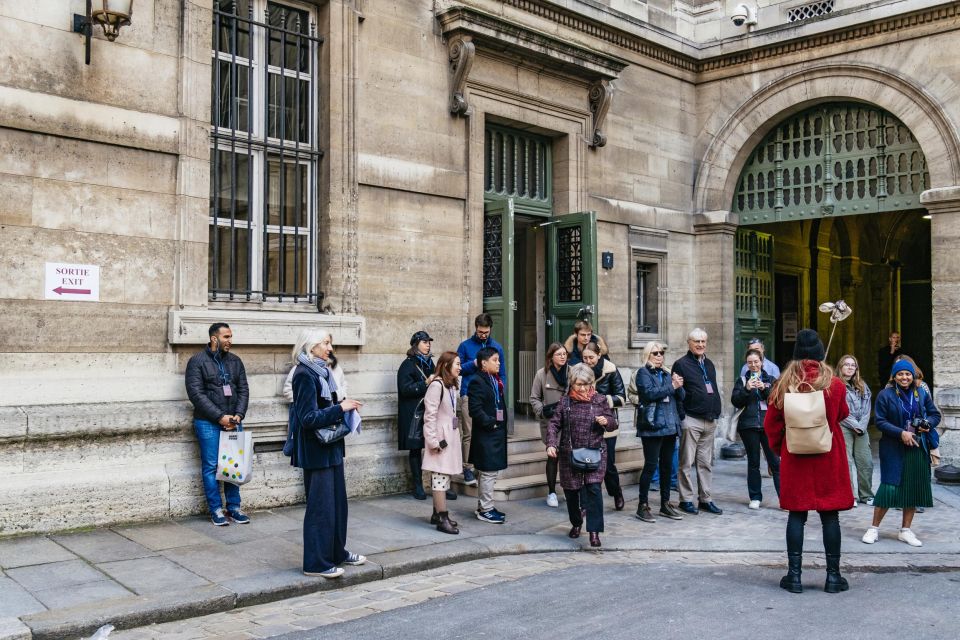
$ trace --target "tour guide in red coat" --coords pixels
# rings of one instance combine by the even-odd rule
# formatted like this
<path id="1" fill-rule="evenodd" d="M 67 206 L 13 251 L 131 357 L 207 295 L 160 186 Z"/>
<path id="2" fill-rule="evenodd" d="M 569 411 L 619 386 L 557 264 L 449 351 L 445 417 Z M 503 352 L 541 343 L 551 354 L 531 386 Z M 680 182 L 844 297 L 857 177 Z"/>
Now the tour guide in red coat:
<path id="1" fill-rule="evenodd" d="M 798 333 L 794 356 L 770 393 L 764 427 L 771 448 L 781 456 L 781 478 L 780 507 L 790 511 L 787 526 L 788 573 L 781 581 L 780 586 L 796 594 L 802 591 L 800 579 L 802 560 L 803 530 L 809 509 L 818 511 L 823 528 L 823 539 L 827 563 L 826 592 L 835 593 L 849 589 L 846 580 L 840 576 L 839 567 L 841 540 L 838 511 L 852 509 L 854 501 L 851 486 L 844 439 L 840 422 L 849 415 L 844 384 L 823 361 L 826 356 L 823 345 L 815 330 L 805 329 Z M 824 391 L 826 416 L 832 436 L 831 451 L 821 454 L 792 454 L 787 450 L 783 406 L 784 394 L 792 389 L 802 392 Z"/>

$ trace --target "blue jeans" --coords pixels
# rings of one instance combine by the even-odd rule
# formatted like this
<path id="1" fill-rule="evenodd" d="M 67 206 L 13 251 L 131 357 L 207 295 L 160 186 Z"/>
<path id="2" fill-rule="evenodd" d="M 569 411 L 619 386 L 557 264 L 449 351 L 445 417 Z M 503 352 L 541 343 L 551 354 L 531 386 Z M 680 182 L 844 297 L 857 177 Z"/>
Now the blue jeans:
<path id="1" fill-rule="evenodd" d="M 220 494 L 220 484 L 216 478 L 217 459 L 219 447 L 219 440 L 222 429 L 219 425 L 208 421 L 195 418 L 193 422 L 196 435 L 200 446 L 202 480 L 208 508 L 211 514 L 224 507 Z M 239 486 L 228 483 L 222 483 L 228 512 L 239 509 L 241 503 Z M 242 431 L 242 425 L 238 425 L 237 431 Z"/>
<path id="2" fill-rule="evenodd" d="M 671 471 L 670 487 L 675 489 L 677 486 L 677 477 L 679 462 L 679 438 L 675 438 L 674 448 Z M 650 483 L 658 483 L 659 479 L 659 468 L 654 473 Z"/>

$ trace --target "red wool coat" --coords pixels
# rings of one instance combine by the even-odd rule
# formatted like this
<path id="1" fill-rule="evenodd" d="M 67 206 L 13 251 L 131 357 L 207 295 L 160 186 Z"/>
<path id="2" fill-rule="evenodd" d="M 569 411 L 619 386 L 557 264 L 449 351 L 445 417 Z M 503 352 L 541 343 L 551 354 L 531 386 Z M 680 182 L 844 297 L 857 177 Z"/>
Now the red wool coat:
<path id="1" fill-rule="evenodd" d="M 848 416 L 845 386 L 839 377 L 834 377 L 830 386 L 825 392 L 825 405 L 828 423 L 832 433 L 832 448 L 828 454 L 794 455 L 787 450 L 783 409 L 770 404 L 764 422 L 764 429 L 772 449 L 781 455 L 781 476 L 780 507 L 792 511 L 827 511 L 851 509 L 854 502 L 844 439 L 840 422 Z M 816 376 L 817 369 L 815 361 L 805 361 L 805 374 L 811 379 Z"/>

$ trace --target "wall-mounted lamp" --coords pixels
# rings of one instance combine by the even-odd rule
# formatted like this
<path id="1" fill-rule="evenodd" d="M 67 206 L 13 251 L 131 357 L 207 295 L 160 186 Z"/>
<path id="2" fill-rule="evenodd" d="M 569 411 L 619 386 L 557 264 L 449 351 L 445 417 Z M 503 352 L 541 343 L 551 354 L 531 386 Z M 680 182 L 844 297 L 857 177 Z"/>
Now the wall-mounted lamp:
<path id="1" fill-rule="evenodd" d="M 107 39 L 112 42 L 118 37 L 121 27 L 131 24 L 131 17 L 133 0 L 96 0 L 97 9 L 93 9 L 94 0 L 86 0 L 86 15 L 74 14 L 73 19 L 73 32 L 85 35 L 85 64 L 90 65 L 91 42 L 94 24 L 101 26 Z"/>

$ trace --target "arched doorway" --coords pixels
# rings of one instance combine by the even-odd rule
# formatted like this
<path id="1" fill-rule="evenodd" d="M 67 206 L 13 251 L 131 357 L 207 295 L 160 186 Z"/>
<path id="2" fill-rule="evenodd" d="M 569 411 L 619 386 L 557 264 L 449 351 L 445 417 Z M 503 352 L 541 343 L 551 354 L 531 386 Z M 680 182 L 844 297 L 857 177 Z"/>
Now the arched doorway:
<path id="1" fill-rule="evenodd" d="M 892 114 L 873 106 L 852 102 L 832 102 L 817 105 L 783 119 L 753 148 L 740 174 L 730 208 L 740 220 L 735 247 L 735 367 L 738 371 L 747 339 L 754 336 L 764 338 L 771 358 L 781 364 L 790 359 L 796 330 L 803 326 L 816 326 L 825 336 L 831 328 L 826 315 L 816 312 L 819 302 L 844 298 L 854 310 L 852 318 L 838 328 L 828 359 L 832 362 L 845 352 L 859 357 L 863 373 L 876 386 L 883 376 L 877 367 L 877 351 L 892 329 L 903 332 L 905 351 L 915 357 L 929 378 L 932 373 L 930 302 L 930 232 L 919 195 L 930 186 L 925 156 L 909 128 Z"/>

